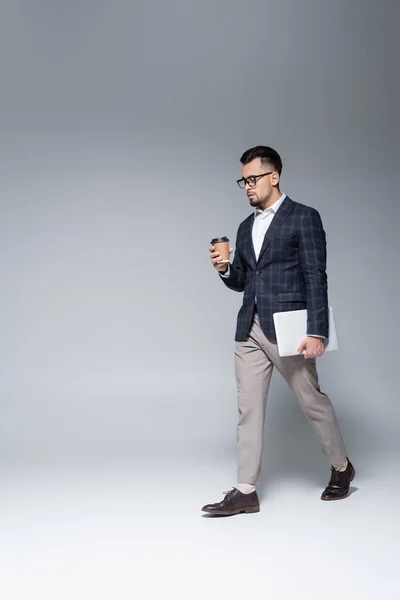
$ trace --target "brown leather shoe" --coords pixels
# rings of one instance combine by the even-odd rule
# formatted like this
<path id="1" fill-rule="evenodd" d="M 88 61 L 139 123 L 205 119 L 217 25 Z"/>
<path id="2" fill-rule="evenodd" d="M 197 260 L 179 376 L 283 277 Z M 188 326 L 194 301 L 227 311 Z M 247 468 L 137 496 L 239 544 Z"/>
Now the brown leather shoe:
<path id="1" fill-rule="evenodd" d="M 353 480 L 355 476 L 355 469 L 348 458 L 348 464 L 345 471 L 337 471 L 332 465 L 331 470 L 331 477 L 328 485 L 322 494 L 321 499 L 326 501 L 343 499 L 348 496 L 349 492 L 350 484 Z"/>
<path id="2" fill-rule="evenodd" d="M 234 488 L 228 492 L 227 492 L 223 500 L 218 503 L 205 505 L 202 509 L 202 511 L 212 514 L 223 516 L 229 516 L 244 513 L 253 513 L 261 511 L 258 497 L 256 491 L 249 494 L 244 494 L 235 488 Z"/>

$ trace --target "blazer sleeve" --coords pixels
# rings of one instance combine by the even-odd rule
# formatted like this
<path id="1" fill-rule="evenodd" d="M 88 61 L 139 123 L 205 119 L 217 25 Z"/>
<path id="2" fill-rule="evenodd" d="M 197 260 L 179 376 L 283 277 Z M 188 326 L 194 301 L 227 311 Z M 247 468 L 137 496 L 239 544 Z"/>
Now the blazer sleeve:
<path id="1" fill-rule="evenodd" d="M 310 208 L 301 223 L 299 235 L 299 258 L 305 282 L 307 299 L 307 335 L 323 336 L 328 338 L 329 328 L 328 290 L 326 268 L 326 237 L 320 216 L 317 210 Z"/>
<path id="2" fill-rule="evenodd" d="M 243 292 L 245 286 L 246 274 L 247 267 L 241 255 L 237 244 L 239 236 L 239 229 L 236 239 L 235 251 L 234 258 L 232 263 L 229 267 L 229 277 L 224 277 L 220 273 L 220 278 L 229 289 L 239 292 Z"/>

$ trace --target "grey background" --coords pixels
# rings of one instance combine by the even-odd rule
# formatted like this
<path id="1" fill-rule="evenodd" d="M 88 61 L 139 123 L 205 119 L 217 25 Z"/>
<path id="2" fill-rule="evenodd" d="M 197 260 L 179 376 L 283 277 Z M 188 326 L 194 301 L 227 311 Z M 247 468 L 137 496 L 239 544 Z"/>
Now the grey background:
<path id="1" fill-rule="evenodd" d="M 335 310 L 341 349 L 319 360 L 321 384 L 335 403 L 352 458 L 379 462 L 390 454 L 395 466 L 399 412 L 397 376 L 399 333 L 397 308 L 399 295 L 397 230 L 400 216 L 396 180 L 399 126 L 398 35 L 399 4 L 394 1 L 296 0 L 233 2 L 98 2 L 1 1 L 0 37 L 1 87 L 0 354 L 0 459 L 1 463 L 134 462 L 139 469 L 149 461 L 219 464 L 227 460 L 227 475 L 234 481 L 236 394 L 233 367 L 233 333 L 241 296 L 225 289 L 208 262 L 208 245 L 212 236 L 227 235 L 234 240 L 238 223 L 250 213 L 246 198 L 234 182 L 240 175 L 239 157 L 245 149 L 257 144 L 270 144 L 281 153 L 284 165 L 282 191 L 320 211 L 328 238 L 329 301 Z M 284 383 L 274 377 L 267 416 L 267 462 L 287 471 L 315 462 L 327 469 L 317 444 Z"/>

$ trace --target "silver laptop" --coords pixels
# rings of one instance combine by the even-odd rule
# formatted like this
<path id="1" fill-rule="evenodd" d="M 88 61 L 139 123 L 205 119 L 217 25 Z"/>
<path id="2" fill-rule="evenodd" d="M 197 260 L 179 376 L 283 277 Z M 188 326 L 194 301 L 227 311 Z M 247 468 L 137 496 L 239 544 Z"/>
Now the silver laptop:
<path id="1" fill-rule="evenodd" d="M 274 313 L 273 316 L 277 339 L 278 351 L 280 356 L 290 356 L 295 355 L 298 347 L 307 334 L 307 309 L 302 310 L 288 311 Z M 337 335 L 332 307 L 329 307 L 329 339 L 325 341 L 325 351 L 339 350 Z"/>

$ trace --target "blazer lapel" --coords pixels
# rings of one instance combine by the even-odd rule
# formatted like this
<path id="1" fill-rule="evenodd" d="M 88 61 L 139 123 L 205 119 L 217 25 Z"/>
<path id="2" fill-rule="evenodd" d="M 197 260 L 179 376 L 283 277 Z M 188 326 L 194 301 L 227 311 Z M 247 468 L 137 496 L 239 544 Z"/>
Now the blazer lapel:
<path id="1" fill-rule="evenodd" d="M 255 265 L 257 261 L 254 249 L 252 238 L 252 232 L 254 221 L 254 213 L 248 217 L 247 221 L 244 226 L 244 236 L 246 240 L 245 247 L 247 251 L 249 258 L 251 258 Z"/>
<path id="2" fill-rule="evenodd" d="M 283 222 L 293 209 L 294 205 L 293 201 L 287 196 L 283 201 L 272 221 L 264 237 L 263 243 L 258 259 L 259 262 L 261 258 L 273 237 L 275 233 L 279 228 Z"/>

